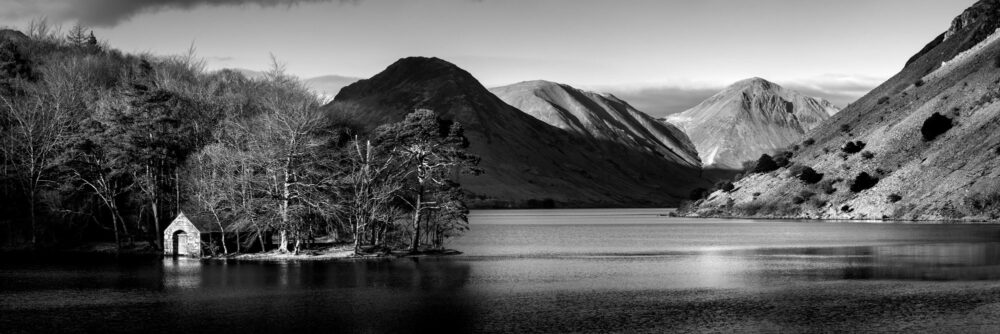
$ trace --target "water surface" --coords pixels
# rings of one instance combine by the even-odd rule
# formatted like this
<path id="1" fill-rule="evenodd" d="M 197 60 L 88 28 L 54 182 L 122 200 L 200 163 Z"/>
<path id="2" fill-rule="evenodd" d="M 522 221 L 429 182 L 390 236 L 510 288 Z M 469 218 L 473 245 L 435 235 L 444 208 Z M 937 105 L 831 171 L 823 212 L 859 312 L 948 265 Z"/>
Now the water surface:
<path id="1" fill-rule="evenodd" d="M 0 332 L 130 332 L 140 328 L 147 332 L 202 331 L 223 332 L 582 332 L 747 331 L 752 332 L 875 331 L 905 328 L 920 332 L 994 332 L 1000 323 L 1000 225 L 866 224 L 840 222 L 690 219 L 665 217 L 666 210 L 531 210 L 473 211 L 470 232 L 448 245 L 465 253 L 460 256 L 379 261 L 258 263 L 170 259 L 150 261 L 6 260 L 0 265 Z"/>

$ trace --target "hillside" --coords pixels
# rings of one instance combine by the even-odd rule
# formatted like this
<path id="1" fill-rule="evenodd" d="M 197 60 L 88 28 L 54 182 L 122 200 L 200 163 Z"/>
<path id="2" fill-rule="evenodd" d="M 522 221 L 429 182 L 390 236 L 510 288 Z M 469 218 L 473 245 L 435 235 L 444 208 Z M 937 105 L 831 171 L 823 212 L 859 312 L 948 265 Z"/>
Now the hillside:
<path id="1" fill-rule="evenodd" d="M 700 162 L 696 151 L 688 136 L 675 126 L 660 122 L 612 95 L 605 95 L 576 89 L 567 85 L 544 81 L 528 81 L 501 87 L 491 88 L 490 91 L 505 102 L 542 121 L 561 129 L 600 140 L 613 141 L 636 150 L 655 152 L 663 156 L 668 160 L 699 167 Z"/>
<path id="2" fill-rule="evenodd" d="M 752 78 L 735 83 L 690 109 L 681 113 L 668 116 L 665 120 L 682 128 L 691 138 L 705 167 L 736 170 L 741 168 L 743 162 L 756 159 L 762 154 L 785 148 L 802 140 L 804 134 L 839 110 L 825 100 L 809 97 L 760 78 Z"/>
<path id="3" fill-rule="evenodd" d="M 470 151 L 482 158 L 481 166 L 485 171 L 484 176 L 462 176 L 461 182 L 473 195 L 475 206 L 521 207 L 549 205 L 587 207 L 659 206 L 674 204 L 687 195 L 691 188 L 704 184 L 696 167 L 667 160 L 658 154 L 637 151 L 613 141 L 592 140 L 542 122 L 505 103 L 492 94 L 467 72 L 442 59 L 414 57 L 401 59 L 370 79 L 362 80 L 343 88 L 333 102 L 323 107 L 334 115 L 354 122 L 370 129 L 382 124 L 398 121 L 416 108 L 427 108 L 437 111 L 443 117 L 461 122 L 471 143 Z"/>
<path id="4" fill-rule="evenodd" d="M 811 168 L 823 176 L 821 181 L 811 185 L 794 177 L 802 167 L 782 168 L 772 172 L 751 175 L 735 183 L 732 193 L 717 191 L 691 210 L 702 215 L 776 216 L 824 218 L 930 220 L 951 219 L 1000 219 L 1000 108 L 1000 35 L 996 31 L 1000 24 L 1000 0 L 985 0 L 977 3 L 956 18 L 949 29 L 931 42 L 908 61 L 902 71 L 809 133 L 815 144 L 803 147 L 792 159 L 794 163 Z"/>

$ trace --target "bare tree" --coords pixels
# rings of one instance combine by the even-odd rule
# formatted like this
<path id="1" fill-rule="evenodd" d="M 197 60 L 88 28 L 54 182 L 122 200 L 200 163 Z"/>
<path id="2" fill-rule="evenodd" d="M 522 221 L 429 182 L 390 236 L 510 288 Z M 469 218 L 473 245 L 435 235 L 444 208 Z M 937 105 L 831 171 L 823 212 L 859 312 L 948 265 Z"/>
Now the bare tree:
<path id="1" fill-rule="evenodd" d="M 280 240 L 279 251 L 288 253 L 288 231 L 293 227 L 293 220 L 300 221 L 297 217 L 292 217 L 292 212 L 305 213 L 301 208 L 291 206 L 302 204 L 311 185 L 299 177 L 304 175 L 303 169 L 311 150 L 316 148 L 321 144 L 316 136 L 324 124 L 325 118 L 316 97 L 307 91 L 298 80 L 285 74 L 283 66 L 272 58 L 274 67 L 267 75 L 267 82 L 274 88 L 268 90 L 262 101 L 266 111 L 263 115 L 265 128 L 263 134 L 271 147 L 270 152 L 273 163 L 269 168 L 277 186 L 276 195 L 280 199 L 278 211 L 280 216 L 279 233 Z"/>
<path id="2" fill-rule="evenodd" d="M 62 38 L 61 30 L 63 26 L 50 23 L 47 18 L 43 17 L 39 19 L 33 19 L 29 24 L 26 34 L 34 40 L 50 42 L 61 42 Z"/>
<path id="3" fill-rule="evenodd" d="M 7 142 L 2 145 L 6 158 L 14 167 L 12 171 L 17 174 L 29 203 L 31 238 L 32 245 L 37 244 L 37 211 L 39 194 L 44 186 L 53 181 L 51 172 L 57 165 L 57 157 L 71 126 L 71 122 L 66 112 L 58 108 L 58 104 L 52 105 L 46 102 L 38 95 L 18 101 L 0 96 L 0 100 L 6 109 L 6 136 L 3 137 Z"/>
<path id="4" fill-rule="evenodd" d="M 134 184 L 131 178 L 124 175 L 126 168 L 121 166 L 121 162 L 110 154 L 104 149 L 93 147 L 80 153 L 76 159 L 77 163 L 72 169 L 73 174 L 84 186 L 92 191 L 109 210 L 112 220 L 112 224 L 118 250 L 122 248 L 121 235 L 129 236 L 128 229 L 117 202 L 119 197 L 130 190 Z M 119 232 L 119 222 L 122 228 Z"/>
<path id="5" fill-rule="evenodd" d="M 75 179 L 92 192 L 109 209 L 118 249 L 121 250 L 121 234 L 128 236 L 131 244 L 132 240 L 118 204 L 119 197 L 132 189 L 136 183 L 130 172 L 131 166 L 126 142 L 121 137 L 123 130 L 122 124 L 118 120 L 123 109 L 124 100 L 113 92 L 109 91 L 99 100 L 94 114 L 82 125 L 78 134 L 73 137 L 71 148 L 68 153 L 69 168 Z M 119 232 L 119 221 L 123 229 Z"/>
<path id="6" fill-rule="evenodd" d="M 189 162 L 189 175 L 191 176 L 189 189 L 196 204 L 205 212 L 211 215 L 221 232 L 221 242 L 224 254 L 230 254 L 226 242 L 226 229 L 223 223 L 224 218 L 228 212 L 233 212 L 231 207 L 235 204 L 232 198 L 236 193 L 233 182 L 231 166 L 224 158 L 231 153 L 221 145 L 213 144 L 206 147 Z"/>
<path id="7" fill-rule="evenodd" d="M 69 44 L 74 46 L 81 47 L 88 45 L 90 39 L 88 34 L 88 30 L 80 24 L 75 24 L 70 30 L 67 34 L 66 38 Z"/>
<path id="8" fill-rule="evenodd" d="M 366 141 L 363 148 L 356 137 L 353 144 L 355 156 L 352 160 L 352 168 L 351 173 L 347 175 L 346 180 L 351 189 L 352 199 L 347 208 L 354 236 L 354 253 L 359 254 L 361 240 L 367 229 L 374 228 L 374 224 L 380 221 L 388 221 L 395 213 L 391 204 L 403 187 L 401 170 L 393 167 L 395 162 L 392 156 L 379 157 L 373 148 L 370 141 Z M 371 241 L 374 246 L 378 243 L 376 233 L 372 233 Z"/>
<path id="9" fill-rule="evenodd" d="M 270 193 L 266 175 L 258 172 L 260 170 L 267 170 L 264 149 L 256 133 L 258 129 L 252 120 L 229 119 L 223 125 L 220 132 L 217 136 L 220 143 L 229 149 L 228 162 L 234 167 L 233 177 L 235 182 L 233 211 L 235 220 L 232 226 L 236 231 L 252 229 L 256 233 L 261 249 L 266 250 L 264 238 L 268 226 L 266 219 L 262 219 L 258 211 L 258 207 L 267 207 L 271 201 L 269 197 L 261 197 L 257 193 Z"/>

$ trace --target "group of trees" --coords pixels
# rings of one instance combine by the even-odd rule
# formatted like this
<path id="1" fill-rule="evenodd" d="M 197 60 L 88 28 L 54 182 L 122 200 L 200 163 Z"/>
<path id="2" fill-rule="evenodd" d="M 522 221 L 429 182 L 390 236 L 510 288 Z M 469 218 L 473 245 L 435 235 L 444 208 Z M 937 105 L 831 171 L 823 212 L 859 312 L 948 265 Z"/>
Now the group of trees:
<path id="1" fill-rule="evenodd" d="M 276 235 L 280 251 L 295 251 L 321 235 L 352 242 L 356 250 L 443 247 L 443 240 L 467 229 L 467 210 L 457 174 L 475 172 L 478 159 L 464 152 L 468 145 L 460 124 L 444 120 L 431 110 L 416 110 L 400 122 L 367 131 L 340 122 L 320 108 L 319 100 L 278 64 L 261 79 L 251 79 L 232 71 L 206 72 L 191 52 L 181 56 L 126 55 L 98 43 L 93 35 L 77 27 L 64 36 L 45 24 L 33 24 L 26 39 L 0 38 L 0 202 L 0 244 L 44 246 L 114 239 L 120 249 L 141 240 L 160 248 L 164 226 L 180 212 L 211 221 L 223 231 L 222 253 L 240 252 L 251 248 L 266 249 Z"/>

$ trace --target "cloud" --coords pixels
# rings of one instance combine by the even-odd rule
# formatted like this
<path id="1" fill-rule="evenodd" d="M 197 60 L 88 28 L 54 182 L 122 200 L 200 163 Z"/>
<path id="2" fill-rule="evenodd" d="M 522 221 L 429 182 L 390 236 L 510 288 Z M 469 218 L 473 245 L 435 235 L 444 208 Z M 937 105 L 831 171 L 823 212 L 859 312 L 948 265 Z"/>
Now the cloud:
<path id="1" fill-rule="evenodd" d="M 798 91 L 806 95 L 823 98 L 840 107 L 844 107 L 866 94 L 886 80 L 886 78 L 856 75 L 829 74 L 821 76 L 787 82 L 784 86 Z"/>
<path id="2" fill-rule="evenodd" d="M 336 95 L 342 88 L 355 82 L 362 79 L 355 77 L 340 76 L 334 75 L 328 75 L 305 79 L 303 81 L 309 89 L 321 95 L 332 97 Z"/>
<path id="3" fill-rule="evenodd" d="M 229 62 L 234 60 L 237 58 L 230 56 L 208 56 L 210 57 L 205 57 L 206 60 L 216 62 Z"/>
<path id="4" fill-rule="evenodd" d="M 304 3 L 338 2 L 343 3 L 356 3 L 361 0 L 0 0 L 0 18 L 11 20 L 16 19 L 27 19 L 45 17 L 61 22 L 78 22 L 83 25 L 95 27 L 112 27 L 128 20 L 137 15 L 159 12 L 165 10 L 189 10 L 204 6 L 237 6 L 256 5 L 262 7 L 289 7 Z"/>
<path id="5" fill-rule="evenodd" d="M 672 114 L 682 112 L 698 104 L 723 89 L 726 85 L 705 85 L 694 87 L 679 85 L 662 85 L 660 86 L 630 87 L 604 87 L 595 90 L 611 93 L 628 102 L 638 109 L 654 117 L 661 117 Z M 804 79 L 783 81 L 776 81 L 780 85 L 797 91 L 808 96 L 823 98 L 842 108 L 866 94 L 885 80 L 884 78 L 854 75 L 839 75 L 829 74 Z"/>

